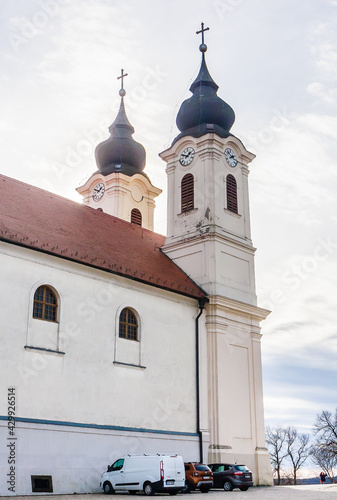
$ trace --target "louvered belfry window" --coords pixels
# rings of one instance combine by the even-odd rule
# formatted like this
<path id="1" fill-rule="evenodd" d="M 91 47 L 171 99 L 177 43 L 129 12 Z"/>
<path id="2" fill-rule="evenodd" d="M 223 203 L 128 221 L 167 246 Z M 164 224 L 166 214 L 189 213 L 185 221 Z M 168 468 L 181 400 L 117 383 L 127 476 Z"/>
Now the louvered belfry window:
<path id="1" fill-rule="evenodd" d="M 226 179 L 227 195 L 227 209 L 235 213 L 238 213 L 237 192 L 237 184 L 234 176 L 230 174 L 229 174 Z"/>
<path id="2" fill-rule="evenodd" d="M 136 316 L 132 310 L 128 308 L 124 308 L 120 313 L 119 326 L 119 337 L 131 340 L 138 340 L 138 322 Z"/>
<path id="3" fill-rule="evenodd" d="M 193 209 L 194 207 L 194 179 L 192 174 L 187 174 L 183 177 L 181 185 L 181 212 L 186 212 Z"/>
<path id="4" fill-rule="evenodd" d="M 49 287 L 45 285 L 38 287 L 34 295 L 33 314 L 33 318 L 44 320 L 48 321 L 57 322 L 57 298 L 55 292 Z"/>
<path id="5" fill-rule="evenodd" d="M 141 226 L 142 224 L 142 216 L 141 212 L 137 209 L 132 209 L 131 214 L 131 223 L 133 223 Z"/>

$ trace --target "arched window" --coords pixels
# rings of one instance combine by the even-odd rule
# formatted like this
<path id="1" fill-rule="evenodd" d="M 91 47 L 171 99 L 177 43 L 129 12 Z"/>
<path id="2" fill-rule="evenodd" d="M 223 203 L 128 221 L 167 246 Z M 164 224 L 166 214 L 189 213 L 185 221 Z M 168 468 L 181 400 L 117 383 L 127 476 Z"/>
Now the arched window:
<path id="1" fill-rule="evenodd" d="M 49 286 L 43 285 L 36 289 L 34 296 L 33 313 L 33 318 L 41 319 L 48 321 L 57 322 L 57 306 L 58 308 L 57 298 L 55 293 Z"/>
<path id="2" fill-rule="evenodd" d="M 141 212 L 137 209 L 133 208 L 131 212 L 131 223 L 133 223 L 141 226 L 142 224 L 142 216 Z"/>
<path id="3" fill-rule="evenodd" d="M 120 313 L 119 324 L 119 337 L 131 340 L 138 340 L 138 322 L 135 314 L 132 310 L 128 308 L 124 308 Z"/>
<path id="4" fill-rule="evenodd" d="M 194 207 L 194 179 L 193 175 L 189 173 L 184 176 L 181 183 L 181 212 L 186 212 L 193 209 Z"/>
<path id="5" fill-rule="evenodd" d="M 237 192 L 237 184 L 234 176 L 230 174 L 228 174 L 226 179 L 227 199 L 227 209 L 232 212 L 237 213 L 238 213 Z"/>

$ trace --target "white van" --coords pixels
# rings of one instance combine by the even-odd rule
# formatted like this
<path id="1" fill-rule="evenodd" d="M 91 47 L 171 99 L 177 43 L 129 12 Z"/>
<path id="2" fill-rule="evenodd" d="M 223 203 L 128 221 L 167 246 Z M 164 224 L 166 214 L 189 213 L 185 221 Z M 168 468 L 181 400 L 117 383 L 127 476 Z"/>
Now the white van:
<path id="1" fill-rule="evenodd" d="M 183 458 L 177 455 L 158 454 L 156 455 L 127 455 L 115 461 L 102 475 L 100 483 L 101 489 L 107 494 L 113 493 L 117 490 L 125 490 L 134 493 L 138 491 L 143 491 L 147 495 L 152 495 L 157 492 L 167 492 L 172 495 L 176 494 L 184 488 L 185 484 L 185 472 Z"/>

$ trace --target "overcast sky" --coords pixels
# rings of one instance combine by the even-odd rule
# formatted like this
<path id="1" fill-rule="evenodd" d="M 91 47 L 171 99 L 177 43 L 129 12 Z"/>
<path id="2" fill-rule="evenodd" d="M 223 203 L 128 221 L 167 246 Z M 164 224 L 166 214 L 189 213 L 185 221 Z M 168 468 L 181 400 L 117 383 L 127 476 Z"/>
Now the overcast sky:
<path id="1" fill-rule="evenodd" d="M 14 0 L 0 0 L 0 61 L 2 70 L 0 77 L 0 145 L 1 173 L 79 201 L 75 188 L 95 172 L 94 147 L 108 136 L 107 128 L 114 119 L 119 106 L 117 77 L 123 67 L 129 76 L 125 80 L 127 114 L 136 131 L 133 138 L 143 144 L 147 152 L 146 171 L 154 184 L 164 190 L 156 208 L 156 231 L 166 233 L 166 183 L 165 164 L 157 155 L 168 147 L 177 133 L 175 118 L 181 102 L 190 96 L 188 89 L 198 72 L 200 63 L 200 37 L 195 34 L 203 20 L 210 29 L 206 34 L 208 69 L 219 87 L 218 95 L 233 107 L 237 116 L 232 131 L 257 156 L 250 168 L 250 198 L 253 242 L 256 247 L 256 278 L 259 305 L 271 309 L 272 313 L 263 325 L 263 361 L 266 424 L 296 425 L 301 431 L 310 431 L 317 413 L 337 407 L 337 236 L 336 226 L 337 172 L 337 0 Z"/>

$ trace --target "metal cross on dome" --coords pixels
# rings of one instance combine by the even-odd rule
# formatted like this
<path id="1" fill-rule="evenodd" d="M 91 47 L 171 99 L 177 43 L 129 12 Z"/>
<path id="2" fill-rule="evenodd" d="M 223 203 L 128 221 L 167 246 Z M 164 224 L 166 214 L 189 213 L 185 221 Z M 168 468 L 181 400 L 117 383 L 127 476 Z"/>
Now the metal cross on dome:
<path id="1" fill-rule="evenodd" d="M 129 75 L 126 73 L 124 73 L 124 69 L 121 69 L 121 76 L 117 77 L 117 79 L 121 79 L 121 88 L 119 92 L 119 95 L 123 97 L 126 93 L 126 91 L 124 89 L 124 78 Z"/>
<path id="2" fill-rule="evenodd" d="M 204 32 L 210 29 L 209 27 L 205 28 L 204 29 L 204 24 L 202 21 L 201 26 L 201 30 L 197 31 L 196 34 L 198 34 L 202 33 L 202 43 L 204 46 Z"/>

